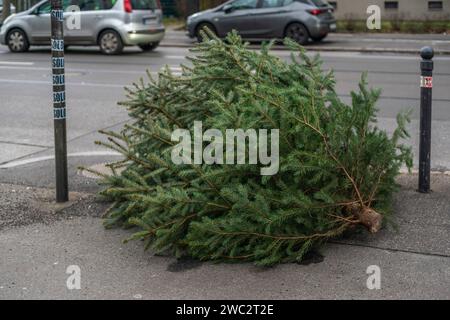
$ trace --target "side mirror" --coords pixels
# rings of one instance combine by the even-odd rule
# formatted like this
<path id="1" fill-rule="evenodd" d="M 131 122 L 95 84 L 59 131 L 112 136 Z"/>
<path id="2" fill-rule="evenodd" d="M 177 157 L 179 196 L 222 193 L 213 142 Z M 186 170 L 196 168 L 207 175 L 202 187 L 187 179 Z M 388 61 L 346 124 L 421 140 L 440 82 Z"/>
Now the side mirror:
<path id="1" fill-rule="evenodd" d="M 234 8 L 232 4 L 228 4 L 227 6 L 226 4 L 223 8 L 223 11 L 227 14 L 233 12 L 234 10 Z"/>

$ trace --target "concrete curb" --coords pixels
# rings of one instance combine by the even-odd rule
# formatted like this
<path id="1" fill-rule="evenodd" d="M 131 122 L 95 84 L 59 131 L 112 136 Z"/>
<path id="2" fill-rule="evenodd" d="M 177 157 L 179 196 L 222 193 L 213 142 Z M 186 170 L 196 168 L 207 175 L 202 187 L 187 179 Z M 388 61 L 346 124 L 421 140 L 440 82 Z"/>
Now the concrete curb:
<path id="1" fill-rule="evenodd" d="M 421 49 L 411 49 L 389 48 L 372 48 L 358 47 L 354 48 L 344 47 L 336 47 L 314 46 L 305 46 L 306 49 L 310 51 L 336 52 L 351 52 L 374 53 L 386 53 L 409 54 L 419 54 Z M 190 48 L 192 48 L 195 44 L 175 43 L 161 43 L 160 47 Z M 439 50 L 439 49 L 435 51 L 435 55 L 450 55 L 450 50 Z M 273 50 L 285 51 L 289 51 L 289 49 L 283 46 L 274 46 Z M 253 45 L 250 45 L 250 48 L 254 49 L 258 49 L 261 47 Z"/>

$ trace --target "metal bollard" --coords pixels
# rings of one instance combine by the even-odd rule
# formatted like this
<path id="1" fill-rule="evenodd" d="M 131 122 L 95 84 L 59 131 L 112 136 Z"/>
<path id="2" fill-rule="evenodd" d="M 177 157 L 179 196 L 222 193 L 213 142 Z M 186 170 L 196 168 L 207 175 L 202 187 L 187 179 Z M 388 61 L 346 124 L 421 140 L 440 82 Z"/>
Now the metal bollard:
<path id="1" fill-rule="evenodd" d="M 431 152 L 431 135 L 432 113 L 432 98 L 433 76 L 432 77 L 433 69 L 433 63 L 432 59 L 434 55 L 433 47 L 425 47 L 421 49 L 421 54 L 422 60 L 420 65 L 421 71 L 421 79 L 420 83 L 421 87 L 420 123 L 420 139 L 419 172 L 419 193 L 429 193 L 430 191 Z"/>
<path id="2" fill-rule="evenodd" d="M 66 202 L 69 200 L 68 189 L 67 151 L 66 122 L 66 106 L 65 83 L 64 39 L 63 30 L 63 13 L 62 0 L 51 0 L 51 30 L 52 64 L 53 103 L 54 128 L 55 150 L 56 180 L 56 203 Z"/>

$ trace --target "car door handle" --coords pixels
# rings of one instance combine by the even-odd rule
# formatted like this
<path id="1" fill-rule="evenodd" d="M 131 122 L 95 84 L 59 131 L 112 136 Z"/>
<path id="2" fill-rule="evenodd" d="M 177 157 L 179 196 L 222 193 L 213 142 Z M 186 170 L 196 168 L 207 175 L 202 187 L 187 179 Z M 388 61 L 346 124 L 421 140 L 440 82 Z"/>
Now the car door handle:
<path id="1" fill-rule="evenodd" d="M 102 19 L 103 17 L 103 15 L 95 15 L 95 19 Z"/>

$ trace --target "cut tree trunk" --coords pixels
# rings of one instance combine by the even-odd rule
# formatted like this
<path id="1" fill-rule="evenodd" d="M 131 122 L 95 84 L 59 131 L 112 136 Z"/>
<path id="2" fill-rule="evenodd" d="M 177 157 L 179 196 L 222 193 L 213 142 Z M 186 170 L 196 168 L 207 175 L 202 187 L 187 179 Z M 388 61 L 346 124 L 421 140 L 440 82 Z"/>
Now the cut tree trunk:
<path id="1" fill-rule="evenodd" d="M 348 211 L 356 218 L 358 219 L 359 223 L 364 226 L 372 233 L 377 233 L 381 229 L 383 216 L 372 209 L 367 207 L 360 204 L 355 204 L 348 207 Z"/>

